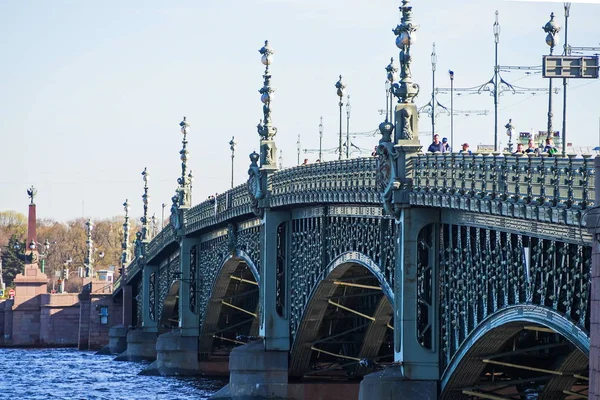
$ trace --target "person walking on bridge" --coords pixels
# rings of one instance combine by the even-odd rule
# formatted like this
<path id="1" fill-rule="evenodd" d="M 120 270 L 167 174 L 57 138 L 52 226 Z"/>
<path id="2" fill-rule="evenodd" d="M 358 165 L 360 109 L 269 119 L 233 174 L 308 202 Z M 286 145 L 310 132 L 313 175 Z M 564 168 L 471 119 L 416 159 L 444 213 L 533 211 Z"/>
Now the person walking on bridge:
<path id="1" fill-rule="evenodd" d="M 439 135 L 435 134 L 433 138 L 433 141 L 428 148 L 428 152 L 433 152 L 433 153 L 437 152 L 441 152 L 441 153 L 445 152 L 445 146 L 441 141 L 440 143 Z"/>

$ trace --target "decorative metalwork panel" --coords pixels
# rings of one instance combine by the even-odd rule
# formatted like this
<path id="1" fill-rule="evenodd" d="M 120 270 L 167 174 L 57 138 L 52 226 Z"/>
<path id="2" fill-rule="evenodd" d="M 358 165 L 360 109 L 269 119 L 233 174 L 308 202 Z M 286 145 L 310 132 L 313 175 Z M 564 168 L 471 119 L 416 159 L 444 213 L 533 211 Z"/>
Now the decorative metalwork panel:
<path id="1" fill-rule="evenodd" d="M 291 303 L 290 330 L 292 338 L 295 336 L 305 308 L 308 302 L 312 290 L 320 279 L 327 265 L 324 248 L 325 221 L 324 217 L 297 219 L 292 221 L 291 237 L 290 284 L 290 299 Z"/>
<path id="2" fill-rule="evenodd" d="M 417 336 L 421 345 L 426 348 L 433 349 L 434 337 L 433 325 L 435 325 L 433 309 L 435 306 L 433 293 L 435 276 L 434 267 L 437 261 L 436 258 L 435 224 L 430 224 L 423 228 L 419 234 L 417 241 Z"/>
<path id="3" fill-rule="evenodd" d="M 542 238 L 478 227 L 444 224 L 440 228 L 440 257 L 441 343 L 444 368 L 448 364 L 465 339 L 486 317 L 505 307 L 518 304 L 530 304 L 548 307 L 562 314 L 576 325 L 589 331 L 589 301 L 591 262 L 591 248 L 586 242 L 570 243 L 558 241 L 554 238 Z"/>
<path id="4" fill-rule="evenodd" d="M 143 283 L 141 279 L 138 281 L 137 288 L 137 294 L 135 298 L 136 300 L 136 315 L 133 319 L 134 322 L 136 327 L 140 327 L 142 326 L 143 304 Z"/>
<path id="5" fill-rule="evenodd" d="M 190 265 L 189 272 L 190 270 L 189 299 L 189 307 L 191 312 L 196 313 L 196 295 L 197 291 L 196 288 L 197 266 L 197 246 L 195 245 L 190 248 Z"/>
<path id="6" fill-rule="evenodd" d="M 250 225 L 250 227 L 246 229 L 241 230 L 242 226 L 241 223 L 238 227 L 237 238 L 237 248 L 240 250 L 245 252 L 255 266 L 257 271 L 260 271 L 261 254 L 260 253 L 260 225 Z"/>
<path id="7" fill-rule="evenodd" d="M 197 311 L 200 316 L 201 324 L 206 314 L 206 308 L 210 300 L 212 293 L 213 285 L 217 278 L 218 271 L 226 258 L 229 254 L 228 239 L 227 235 L 221 236 L 204 241 L 199 246 L 198 260 L 200 277 L 198 283 L 198 306 Z"/>
<path id="8" fill-rule="evenodd" d="M 580 226 L 586 224 L 582 217 L 583 211 L 594 205 L 594 165 L 590 155 L 584 155 L 581 159 L 572 154 L 567 157 L 527 156 L 511 156 L 498 153 L 490 154 L 467 154 L 446 153 L 442 155 L 432 154 L 419 154 L 412 159 L 413 167 L 413 185 L 410 197 L 410 204 L 473 211 L 484 214 L 494 214 L 524 219 Z"/>
<path id="9" fill-rule="evenodd" d="M 158 322 L 162 318 L 162 314 L 165 300 L 167 296 L 169 290 L 174 280 L 176 275 L 180 270 L 180 259 L 179 254 L 170 259 L 168 263 L 160 267 L 158 273 L 158 296 L 157 313 Z"/>
<path id="10" fill-rule="evenodd" d="M 286 274 L 285 263 L 287 255 L 287 223 L 281 223 L 277 229 L 277 241 L 276 282 L 276 311 L 280 317 L 284 317 L 285 307 L 287 301 L 286 284 Z"/>
<path id="11" fill-rule="evenodd" d="M 149 315 L 151 320 L 156 320 L 156 312 L 155 314 L 156 307 L 155 309 L 156 303 L 155 301 L 156 297 L 156 273 L 152 273 L 149 278 L 149 300 L 148 298 Z"/>
<path id="12" fill-rule="evenodd" d="M 326 269 L 331 262 L 343 253 L 352 252 L 363 254 L 373 260 L 379 267 L 387 284 L 393 288 L 394 279 L 396 225 L 393 219 L 386 217 L 363 216 L 368 212 L 368 207 L 333 207 L 321 216 L 317 216 L 293 219 L 291 231 L 290 256 L 290 299 L 291 305 L 290 326 L 291 336 L 295 336 L 310 295 L 321 280 L 325 279 Z M 343 209 L 350 211 L 358 211 L 358 215 L 344 214 Z M 308 211 L 302 213 L 298 212 L 294 216 L 315 214 Z"/>

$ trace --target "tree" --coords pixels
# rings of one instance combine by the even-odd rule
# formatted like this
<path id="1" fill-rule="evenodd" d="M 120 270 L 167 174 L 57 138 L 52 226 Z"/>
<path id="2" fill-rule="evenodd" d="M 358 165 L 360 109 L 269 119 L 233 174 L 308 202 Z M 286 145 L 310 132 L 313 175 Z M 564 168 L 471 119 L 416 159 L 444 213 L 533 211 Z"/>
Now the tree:
<path id="1" fill-rule="evenodd" d="M 20 213 L 13 211 L 0 211 L 0 246 L 6 246 L 8 243 L 10 238 L 14 235 L 20 238 L 24 238 L 26 234 L 27 226 L 27 220 L 26 216 Z"/>
<path id="2" fill-rule="evenodd" d="M 2 273 L 4 282 L 8 286 L 12 286 L 14 280 L 17 274 L 23 273 L 24 269 L 24 262 L 19 257 L 20 252 L 24 249 L 24 243 L 20 241 L 16 235 L 12 235 L 9 240 L 7 245 L 1 255 L 2 259 Z"/>

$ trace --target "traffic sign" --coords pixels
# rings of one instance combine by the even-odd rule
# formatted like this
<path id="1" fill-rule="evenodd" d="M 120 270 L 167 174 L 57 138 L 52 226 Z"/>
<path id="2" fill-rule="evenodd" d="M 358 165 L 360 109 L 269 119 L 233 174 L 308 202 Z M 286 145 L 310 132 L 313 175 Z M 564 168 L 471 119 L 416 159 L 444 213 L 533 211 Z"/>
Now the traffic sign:
<path id="1" fill-rule="evenodd" d="M 10 298 L 14 298 L 14 297 L 16 293 L 14 289 L 10 289 L 9 292 L 9 296 Z"/>
<path id="2" fill-rule="evenodd" d="M 598 56 L 543 56 L 543 78 L 599 78 L 599 60 Z"/>

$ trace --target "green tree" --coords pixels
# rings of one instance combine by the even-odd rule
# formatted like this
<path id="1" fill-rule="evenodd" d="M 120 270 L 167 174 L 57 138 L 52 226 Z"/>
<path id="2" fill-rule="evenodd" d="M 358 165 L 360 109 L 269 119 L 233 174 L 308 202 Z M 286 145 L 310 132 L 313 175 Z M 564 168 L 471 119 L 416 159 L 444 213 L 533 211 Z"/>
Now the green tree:
<path id="1" fill-rule="evenodd" d="M 24 243 L 22 243 L 16 235 L 12 235 L 9 240 L 7 245 L 2 253 L 2 273 L 4 282 L 8 286 L 12 286 L 14 280 L 16 276 L 24 271 L 24 262 L 20 259 L 19 254 L 24 248 Z"/>

